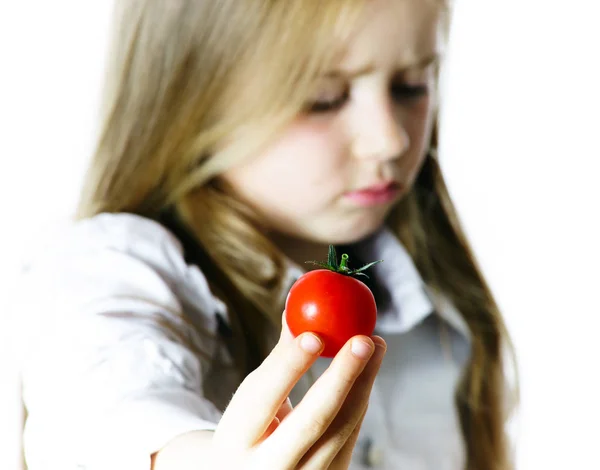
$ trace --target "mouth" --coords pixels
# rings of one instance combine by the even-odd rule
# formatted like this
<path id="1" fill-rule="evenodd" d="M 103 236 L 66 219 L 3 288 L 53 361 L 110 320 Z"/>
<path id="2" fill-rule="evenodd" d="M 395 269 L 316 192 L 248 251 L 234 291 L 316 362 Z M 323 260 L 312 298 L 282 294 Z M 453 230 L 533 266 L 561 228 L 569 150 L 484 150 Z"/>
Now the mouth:
<path id="1" fill-rule="evenodd" d="M 366 207 L 378 205 L 387 204 L 395 200 L 403 193 L 404 189 L 402 185 L 395 181 L 386 182 L 377 184 L 357 190 L 351 191 L 344 194 L 344 197 L 356 204 L 360 206 Z"/>

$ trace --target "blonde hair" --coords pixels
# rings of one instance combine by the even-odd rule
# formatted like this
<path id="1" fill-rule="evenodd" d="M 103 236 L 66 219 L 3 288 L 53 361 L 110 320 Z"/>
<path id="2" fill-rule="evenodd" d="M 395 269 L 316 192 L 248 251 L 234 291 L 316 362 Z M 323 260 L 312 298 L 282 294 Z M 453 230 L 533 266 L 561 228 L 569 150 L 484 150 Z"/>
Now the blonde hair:
<path id="1" fill-rule="evenodd" d="M 279 327 L 282 307 L 279 297 L 285 277 L 284 257 L 261 231 L 261 221 L 232 195 L 218 175 L 236 162 L 256 154 L 294 118 L 304 105 L 316 78 L 336 60 L 358 17 L 364 0 L 246 0 L 192 1 L 120 0 L 115 7 L 114 34 L 109 56 L 101 130 L 79 206 L 78 217 L 85 218 L 104 212 L 129 212 L 159 220 L 175 220 L 194 241 L 195 257 L 209 280 L 214 293 L 229 305 L 234 338 L 228 342 L 241 378 L 258 365 L 269 351 L 268 334 Z M 472 357 L 456 398 L 468 452 L 468 469 L 507 469 L 509 462 L 503 427 L 505 423 L 502 349 L 510 342 L 497 306 L 476 265 L 457 218 L 434 155 L 429 155 L 415 188 L 390 216 L 389 223 L 409 250 L 426 281 L 453 299 L 472 332 Z M 233 135 L 240 144 L 223 146 Z"/>

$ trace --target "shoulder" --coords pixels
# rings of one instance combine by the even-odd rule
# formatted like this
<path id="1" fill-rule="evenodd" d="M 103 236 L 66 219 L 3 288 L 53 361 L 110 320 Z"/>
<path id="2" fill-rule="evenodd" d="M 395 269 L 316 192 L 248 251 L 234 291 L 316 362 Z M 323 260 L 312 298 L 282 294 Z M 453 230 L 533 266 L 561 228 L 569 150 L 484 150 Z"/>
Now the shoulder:
<path id="1" fill-rule="evenodd" d="M 149 219 L 130 214 L 101 214 L 94 217 L 74 222 L 62 227 L 42 242 L 31 249 L 24 267 L 26 276 L 35 278 L 43 275 L 43 281 L 57 287 L 62 286 L 76 293 L 75 287 L 92 289 L 99 293 L 113 288 L 137 285 L 146 286 L 145 290 L 159 294 L 161 289 L 156 290 L 158 283 L 168 285 L 186 276 L 188 268 L 184 260 L 181 246 L 175 237 L 159 224 Z"/>
<path id="2" fill-rule="evenodd" d="M 151 263 L 164 264 L 167 260 L 177 263 L 179 259 L 183 259 L 181 243 L 168 230 L 154 220 L 133 214 L 125 213 L 103 213 L 90 218 L 80 220 L 64 225 L 46 240 L 32 250 L 28 258 L 28 264 L 32 265 L 49 258 L 58 256 L 79 255 L 100 250 L 113 250 L 139 258 Z"/>
<path id="3" fill-rule="evenodd" d="M 189 329 L 181 318 L 185 312 L 203 330 L 214 332 L 216 328 L 215 312 L 222 312 L 224 306 L 210 291 L 207 279 L 198 267 L 186 264 L 181 243 L 172 233 L 156 221 L 132 214 L 119 213 L 115 214 L 102 214 L 65 225 L 30 250 L 19 284 L 20 298 L 18 313 L 29 329 L 33 321 L 41 327 L 89 320 L 105 312 L 130 313 L 150 318 L 159 315 L 165 321 L 178 325 L 180 329 Z"/>

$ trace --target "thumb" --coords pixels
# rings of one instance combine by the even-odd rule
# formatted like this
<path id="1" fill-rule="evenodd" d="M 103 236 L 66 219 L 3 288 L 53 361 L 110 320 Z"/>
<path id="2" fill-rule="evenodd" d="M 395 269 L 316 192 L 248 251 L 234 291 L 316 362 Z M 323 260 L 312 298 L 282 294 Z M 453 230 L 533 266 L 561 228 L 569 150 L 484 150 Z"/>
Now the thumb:
<path id="1" fill-rule="evenodd" d="M 294 337 L 289 328 L 287 324 L 286 317 L 286 312 L 284 311 L 282 315 L 281 324 L 282 322 L 282 327 L 279 341 L 285 343 L 289 343 L 293 341 Z"/>

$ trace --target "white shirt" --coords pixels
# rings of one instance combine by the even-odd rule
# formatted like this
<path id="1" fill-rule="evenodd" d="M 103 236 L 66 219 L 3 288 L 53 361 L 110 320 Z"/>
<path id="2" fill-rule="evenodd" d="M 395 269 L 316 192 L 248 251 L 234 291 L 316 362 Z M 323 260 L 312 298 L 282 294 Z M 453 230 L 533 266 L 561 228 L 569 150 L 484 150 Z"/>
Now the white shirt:
<path id="1" fill-rule="evenodd" d="M 197 266 L 186 264 L 180 242 L 159 223 L 129 214 L 103 214 L 72 225 L 36 254 L 27 270 L 18 303 L 19 337 L 24 399 L 29 414 L 24 433 L 25 452 L 30 470 L 150 470 L 150 456 L 177 435 L 193 430 L 216 429 L 224 405 L 236 389 L 231 377 L 215 367 L 209 357 L 227 355 L 214 338 L 217 334 L 217 312 L 227 319 L 226 306 L 211 294 L 206 278 Z M 379 311 L 376 332 L 387 340 L 388 351 L 376 381 L 354 455 L 352 469 L 463 470 L 465 462 L 465 449 L 453 397 L 462 371 L 469 356 L 469 336 L 465 323 L 450 303 L 426 287 L 405 249 L 392 234 L 384 230 L 358 246 L 357 252 L 363 260 L 385 259 L 369 271 L 391 294 L 387 307 Z M 322 358 L 312 367 L 317 377 L 326 367 L 330 360 Z M 184 346 L 183 337 L 205 352 L 199 357 Z M 295 388 L 292 401 L 297 401 L 308 385 L 304 381 Z M 208 334 L 204 335 L 180 319 L 183 313 Z M 302 274 L 297 268 L 289 268 L 290 279 Z"/>

